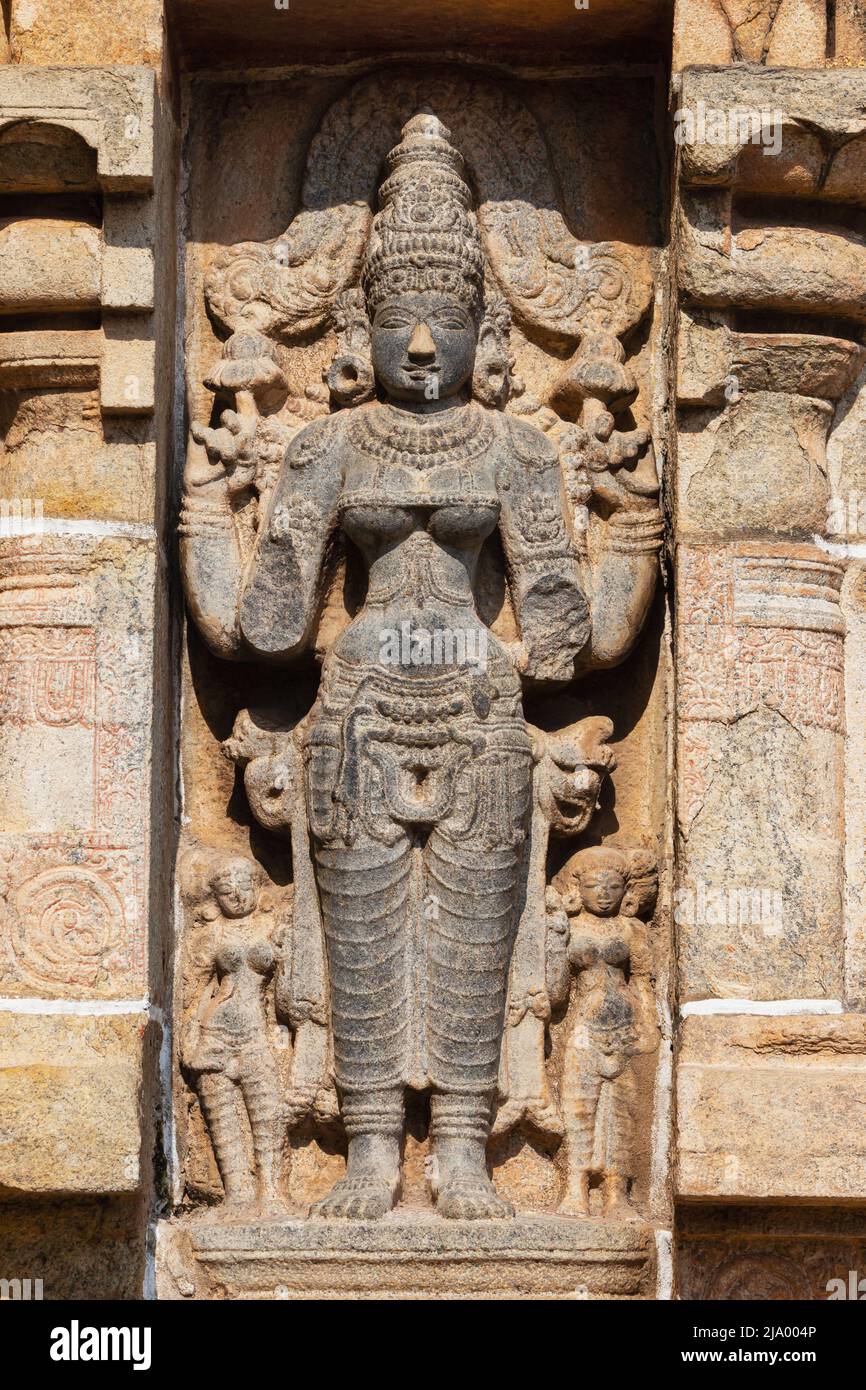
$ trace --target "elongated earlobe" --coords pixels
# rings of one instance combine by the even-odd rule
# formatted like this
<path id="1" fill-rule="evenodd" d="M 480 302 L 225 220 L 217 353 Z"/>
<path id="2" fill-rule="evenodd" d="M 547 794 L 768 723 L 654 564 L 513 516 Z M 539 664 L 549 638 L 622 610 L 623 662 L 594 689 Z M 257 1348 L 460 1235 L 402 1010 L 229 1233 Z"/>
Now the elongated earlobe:
<path id="1" fill-rule="evenodd" d="M 338 349 L 324 377 L 334 403 L 340 406 L 357 405 L 373 397 L 375 387 L 370 338 L 370 326 L 363 294 L 359 289 L 352 289 L 339 296 L 333 311 L 333 321 L 339 337 Z"/>
<path id="2" fill-rule="evenodd" d="M 480 325 L 472 383 L 473 397 L 482 404 L 491 408 L 501 408 L 508 401 L 512 388 L 510 341 L 511 316 L 507 305 L 500 295 L 488 294 L 485 304 L 485 311 Z"/>

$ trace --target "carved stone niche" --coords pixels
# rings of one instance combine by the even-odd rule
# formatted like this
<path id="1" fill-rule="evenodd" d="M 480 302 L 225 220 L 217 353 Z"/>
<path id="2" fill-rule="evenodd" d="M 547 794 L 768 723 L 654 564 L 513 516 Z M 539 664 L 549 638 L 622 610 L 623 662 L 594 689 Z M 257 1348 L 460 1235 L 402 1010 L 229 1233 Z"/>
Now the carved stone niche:
<path id="1" fill-rule="evenodd" d="M 5 499 L 38 499 L 44 514 L 149 520 L 152 512 L 153 447 L 148 418 L 154 411 L 155 346 L 153 333 L 155 210 L 153 187 L 154 77 L 146 68 L 27 70 L 0 68 L 0 429 Z M 70 433 L 76 440 L 73 460 L 68 459 Z M 130 485 L 116 486 L 120 469 Z"/>
<path id="2" fill-rule="evenodd" d="M 470 72 L 415 69 L 375 72 L 347 85 L 284 80 L 232 110 L 249 112 L 205 151 L 200 142 L 227 84 L 197 87 L 191 141 L 189 440 L 179 544 L 189 615 L 184 777 L 189 812 L 179 867 L 182 900 L 176 1058 L 180 1217 L 162 1227 L 160 1273 L 168 1296 L 464 1295 L 653 1296 L 653 1226 L 670 1224 L 649 1159 L 668 942 L 651 923 L 664 835 L 662 777 L 664 734 L 658 649 L 651 637 L 634 650 L 653 610 L 661 529 L 653 439 L 658 398 L 653 301 L 654 186 L 648 181 L 617 225 L 610 213 L 610 148 L 628 151 L 651 107 L 652 88 L 623 102 L 614 82 L 516 88 Z M 299 203 L 282 187 L 262 191 L 247 155 L 296 128 L 285 158 L 304 168 Z M 611 137 L 604 159 L 586 132 L 609 114 Z"/>

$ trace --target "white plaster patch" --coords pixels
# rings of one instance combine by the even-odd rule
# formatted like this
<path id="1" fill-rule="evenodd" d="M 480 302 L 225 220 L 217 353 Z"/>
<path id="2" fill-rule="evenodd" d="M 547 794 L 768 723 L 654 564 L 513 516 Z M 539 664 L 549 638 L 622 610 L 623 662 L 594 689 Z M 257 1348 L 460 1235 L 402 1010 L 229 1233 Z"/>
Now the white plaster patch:
<path id="1" fill-rule="evenodd" d="M 673 1297 L 673 1271 L 672 1232 L 668 1230 L 657 1230 L 655 1232 L 655 1239 L 657 1262 L 657 1281 L 655 1297 L 657 1301 L 670 1301 Z"/>
<path id="2" fill-rule="evenodd" d="M 30 522 L 24 519 L 16 523 L 15 535 L 19 536 L 48 534 L 92 537 L 156 539 L 156 531 L 154 526 L 147 523 L 116 521 L 82 520 L 44 517 Z"/>
<path id="3" fill-rule="evenodd" d="M 743 999 L 709 999 L 685 1003 L 680 1008 L 680 1017 L 694 1015 L 724 1015 L 739 1014 L 781 1016 L 800 1014 L 811 1015 L 841 1014 L 844 1010 L 839 1000 L 815 999 L 754 1001 Z"/>
<path id="4" fill-rule="evenodd" d="M 0 998 L 0 1011 L 34 1015 L 92 1016 L 145 1013 L 157 1021 L 161 1021 L 161 1011 L 151 1006 L 147 998 L 111 1000 L 70 1000 L 23 997 L 19 998 Z"/>
<path id="5" fill-rule="evenodd" d="M 15 28 L 22 31 L 30 30 L 38 17 L 37 7 L 29 0 L 18 0 L 14 14 Z"/>

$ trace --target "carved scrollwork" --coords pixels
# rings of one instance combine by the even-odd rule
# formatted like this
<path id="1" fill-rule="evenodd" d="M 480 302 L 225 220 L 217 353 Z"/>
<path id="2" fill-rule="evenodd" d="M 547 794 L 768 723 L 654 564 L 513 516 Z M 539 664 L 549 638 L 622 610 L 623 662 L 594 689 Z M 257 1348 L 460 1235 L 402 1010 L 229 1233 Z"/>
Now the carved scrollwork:
<path id="1" fill-rule="evenodd" d="M 228 329 L 252 328 L 289 340 L 323 326 L 340 293 L 357 282 L 383 162 L 407 118 L 421 107 L 433 111 L 452 131 L 477 194 L 477 215 L 486 259 L 516 318 L 524 327 L 575 340 L 590 330 L 622 335 L 642 319 L 652 299 L 652 278 L 646 254 L 617 242 L 578 242 L 567 226 L 545 142 L 533 116 L 514 95 L 493 81 L 391 74 L 363 79 L 331 106 L 310 146 L 299 212 L 285 233 L 265 243 L 241 243 L 220 253 L 207 275 L 206 292 L 213 316 Z"/>
<path id="2" fill-rule="evenodd" d="M 289 340 L 323 326 L 338 295 L 358 274 L 371 218 L 369 206 L 354 204 L 325 209 L 302 209 L 284 234 L 264 243 L 242 243 L 222 251 L 210 267 L 205 283 L 206 298 L 216 319 L 229 330 L 252 329 Z"/>

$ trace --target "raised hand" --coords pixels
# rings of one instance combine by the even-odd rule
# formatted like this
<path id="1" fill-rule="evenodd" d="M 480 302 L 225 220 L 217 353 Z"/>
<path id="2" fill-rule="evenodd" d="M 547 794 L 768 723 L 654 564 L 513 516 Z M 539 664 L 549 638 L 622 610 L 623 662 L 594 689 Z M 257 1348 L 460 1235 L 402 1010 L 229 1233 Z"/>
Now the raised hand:
<path id="1" fill-rule="evenodd" d="M 185 480 L 190 487 L 199 487 L 222 483 L 230 494 L 244 491 L 252 485 L 256 470 L 256 456 L 255 447 L 258 419 L 251 415 L 242 415 L 228 408 L 221 415 L 219 428 L 213 429 L 194 422 L 191 429 L 193 440 L 205 450 L 208 462 L 191 450 L 188 461 Z"/>

